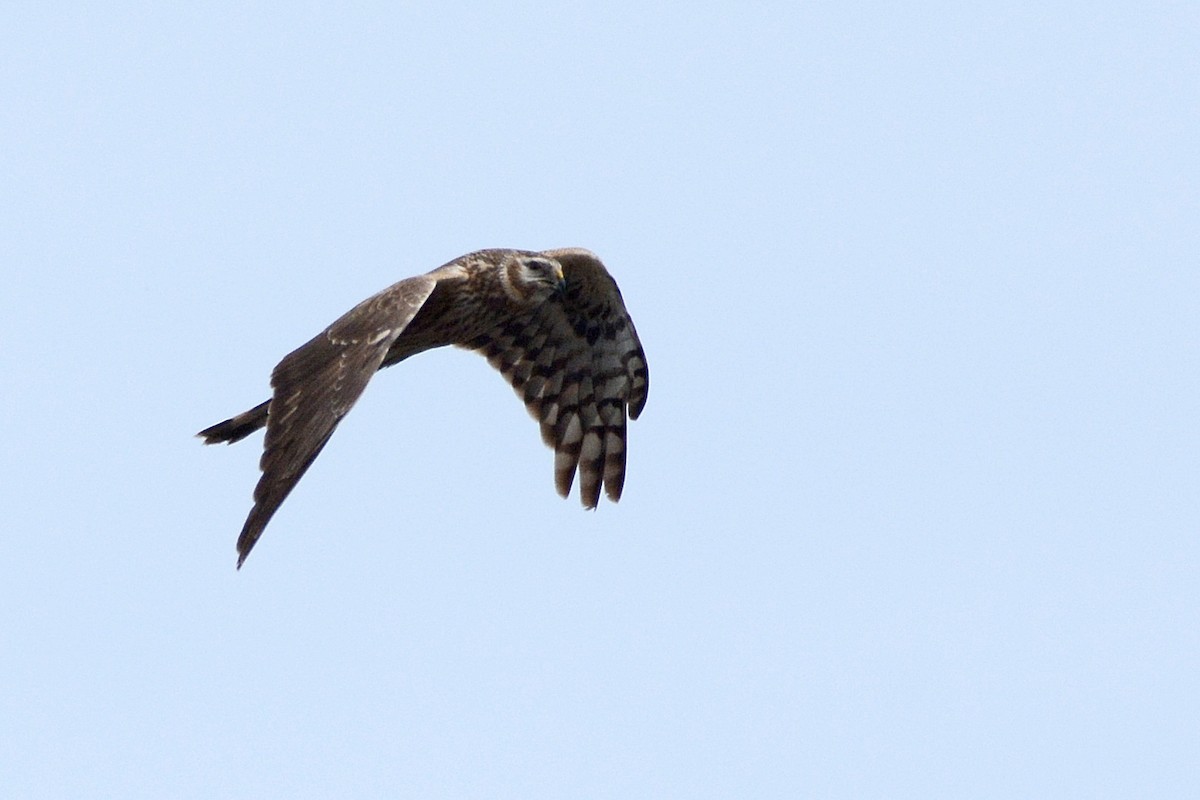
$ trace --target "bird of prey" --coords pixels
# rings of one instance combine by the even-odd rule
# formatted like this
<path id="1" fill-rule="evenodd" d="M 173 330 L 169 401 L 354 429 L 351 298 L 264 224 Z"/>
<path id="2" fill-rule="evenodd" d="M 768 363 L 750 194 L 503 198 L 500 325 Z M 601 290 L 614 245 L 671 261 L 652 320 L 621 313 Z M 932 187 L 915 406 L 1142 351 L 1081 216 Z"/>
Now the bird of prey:
<path id="1" fill-rule="evenodd" d="M 582 248 L 566 248 L 538 252 L 508 249 L 483 250 L 464 255 L 426 274 L 408 278 L 364 300 L 307 343 L 286 356 L 272 371 L 272 399 L 200 432 L 206 444 L 237 442 L 265 425 L 266 432 L 254 502 L 237 541 L 239 569 L 273 515 L 320 452 L 376 371 L 430 348 L 452 345 L 479 351 L 509 381 L 540 426 L 543 441 L 555 451 L 554 474 L 557 491 L 566 498 L 578 467 L 582 505 L 595 508 L 602 486 L 612 502 L 621 498 L 626 466 L 626 417 L 637 419 L 648 397 L 648 370 L 643 350 L 617 285 L 596 255 Z"/>

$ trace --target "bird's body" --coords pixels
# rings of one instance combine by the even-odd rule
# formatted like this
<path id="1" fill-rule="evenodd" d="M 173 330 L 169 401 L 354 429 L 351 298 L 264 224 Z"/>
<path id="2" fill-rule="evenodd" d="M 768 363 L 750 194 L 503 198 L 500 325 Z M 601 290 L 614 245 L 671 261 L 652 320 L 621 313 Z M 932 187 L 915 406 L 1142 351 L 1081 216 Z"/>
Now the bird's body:
<path id="1" fill-rule="evenodd" d="M 598 503 L 601 485 L 612 501 L 619 499 L 624 481 L 626 416 L 636 419 L 644 405 L 649 384 L 645 356 L 616 284 L 599 260 L 587 250 L 571 248 L 538 252 L 494 249 L 470 253 L 426 274 L 403 280 L 363 301 L 279 363 L 272 374 L 273 397 L 251 410 L 199 432 L 206 443 L 235 442 L 264 426 L 267 430 L 260 466 L 263 474 L 254 492 L 255 501 L 238 541 L 239 567 L 284 499 L 303 475 L 376 371 L 430 348 L 455 345 L 479 351 L 504 374 L 540 424 L 544 441 L 555 450 L 556 489 L 565 497 L 579 468 L 581 501 L 589 509 Z"/>

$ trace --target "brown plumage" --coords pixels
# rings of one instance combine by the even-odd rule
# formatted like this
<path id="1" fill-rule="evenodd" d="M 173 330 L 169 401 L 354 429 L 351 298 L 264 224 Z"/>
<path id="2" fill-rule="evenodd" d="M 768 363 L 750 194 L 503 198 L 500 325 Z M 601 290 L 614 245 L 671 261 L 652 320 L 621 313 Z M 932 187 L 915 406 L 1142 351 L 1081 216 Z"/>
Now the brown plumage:
<path id="1" fill-rule="evenodd" d="M 611 501 L 620 499 L 625 475 L 626 416 L 636 420 L 647 400 L 648 374 L 644 353 L 617 286 L 597 257 L 585 249 L 571 248 L 538 252 L 498 249 L 470 253 L 424 275 L 405 279 L 360 303 L 310 341 L 284 358 L 271 373 L 272 399 L 198 433 L 207 443 L 236 442 L 262 427 L 267 428 L 253 505 L 237 542 L 239 569 L 270 519 L 311 464 L 375 372 L 425 350 L 451 344 L 479 351 L 507 378 L 541 427 L 543 441 L 555 451 L 555 485 L 565 498 L 578 468 L 582 505 L 595 508 L 602 486 Z"/>

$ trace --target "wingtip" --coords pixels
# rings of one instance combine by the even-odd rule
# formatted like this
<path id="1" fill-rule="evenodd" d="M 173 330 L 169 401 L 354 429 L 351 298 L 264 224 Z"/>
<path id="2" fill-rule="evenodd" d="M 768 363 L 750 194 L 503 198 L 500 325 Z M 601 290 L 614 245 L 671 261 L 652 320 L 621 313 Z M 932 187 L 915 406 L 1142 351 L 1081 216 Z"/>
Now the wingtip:
<path id="1" fill-rule="evenodd" d="M 238 557 L 236 566 L 239 571 L 252 551 L 258 537 L 256 534 L 253 539 L 247 542 L 244 537 L 240 537 L 237 546 Z"/>
<path id="2" fill-rule="evenodd" d="M 240 569 L 253 549 L 265 526 L 267 520 L 259 520 L 260 507 L 257 503 L 252 509 L 238 538 L 236 548 L 238 554 L 237 569 Z"/>

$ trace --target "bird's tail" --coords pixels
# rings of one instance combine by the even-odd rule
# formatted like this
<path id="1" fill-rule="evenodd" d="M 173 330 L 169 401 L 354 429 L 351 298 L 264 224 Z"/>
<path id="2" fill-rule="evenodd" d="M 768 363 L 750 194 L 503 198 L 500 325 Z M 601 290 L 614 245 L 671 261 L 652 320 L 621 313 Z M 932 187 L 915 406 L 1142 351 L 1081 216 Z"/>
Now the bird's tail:
<path id="1" fill-rule="evenodd" d="M 199 432 L 197 436 L 204 437 L 204 444 L 226 443 L 230 444 L 239 441 L 267 424 L 268 412 L 270 401 L 268 400 L 243 413 L 216 424 Z"/>

